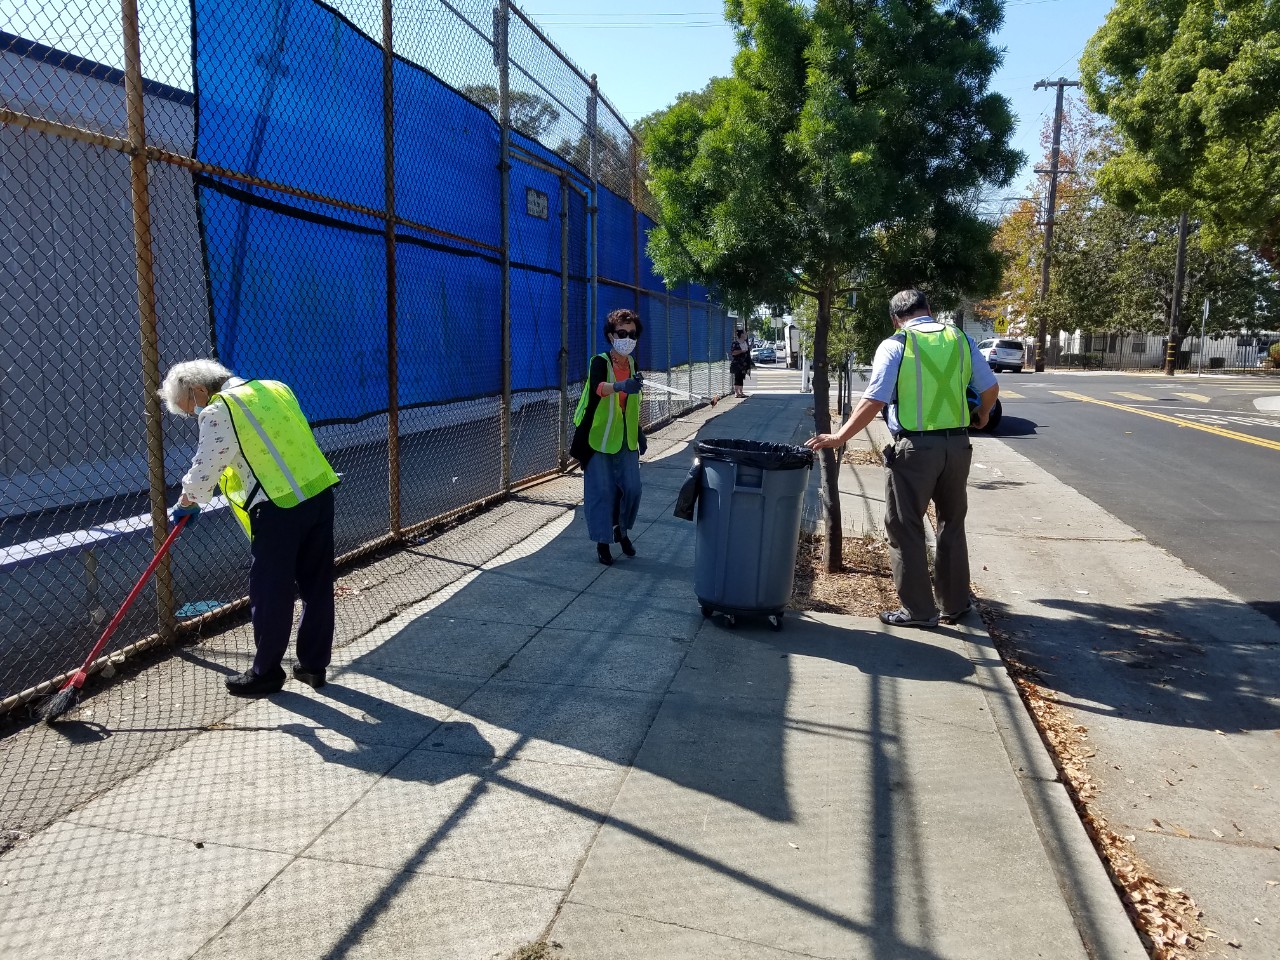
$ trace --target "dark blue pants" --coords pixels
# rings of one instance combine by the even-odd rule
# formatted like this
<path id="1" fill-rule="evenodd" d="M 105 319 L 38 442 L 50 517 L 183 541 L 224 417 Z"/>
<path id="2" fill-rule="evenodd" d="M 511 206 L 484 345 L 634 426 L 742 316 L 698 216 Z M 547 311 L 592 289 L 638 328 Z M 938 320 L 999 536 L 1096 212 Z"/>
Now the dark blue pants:
<path id="1" fill-rule="evenodd" d="M 294 599 L 300 596 L 303 605 L 296 646 L 297 660 L 304 670 L 320 671 L 330 664 L 334 633 L 334 496 L 331 488 L 287 510 L 269 502 L 256 505 L 250 512 L 253 535 L 249 591 L 256 649 L 253 667 L 260 674 L 270 673 L 280 666 L 287 650 L 292 626 Z"/>

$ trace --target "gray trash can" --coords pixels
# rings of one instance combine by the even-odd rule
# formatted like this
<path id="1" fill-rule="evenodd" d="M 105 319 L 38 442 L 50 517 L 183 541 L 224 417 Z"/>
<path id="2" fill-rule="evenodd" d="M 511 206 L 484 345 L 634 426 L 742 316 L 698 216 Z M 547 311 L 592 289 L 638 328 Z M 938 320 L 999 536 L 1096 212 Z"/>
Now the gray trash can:
<path id="1" fill-rule="evenodd" d="M 814 459 L 812 451 L 799 446 L 752 441 L 711 439 L 697 443 L 697 449 L 702 465 L 695 534 L 695 592 L 705 617 L 722 612 L 733 626 L 738 614 L 766 614 L 775 630 L 781 628 L 782 615 L 792 593 L 804 494 Z"/>

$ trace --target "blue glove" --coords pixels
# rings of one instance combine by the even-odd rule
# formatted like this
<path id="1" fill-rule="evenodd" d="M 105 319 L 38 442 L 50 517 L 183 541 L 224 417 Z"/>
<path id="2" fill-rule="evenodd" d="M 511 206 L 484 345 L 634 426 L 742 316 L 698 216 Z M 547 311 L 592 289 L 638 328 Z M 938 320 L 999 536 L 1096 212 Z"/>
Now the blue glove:
<path id="1" fill-rule="evenodd" d="M 622 392 L 631 395 L 637 395 L 641 393 L 642 387 L 642 379 L 638 375 L 625 380 L 614 382 L 614 388 L 615 392 Z"/>
<path id="2" fill-rule="evenodd" d="M 189 527 L 196 522 L 201 510 L 199 504 L 184 505 L 178 504 L 171 510 L 170 519 L 171 523 L 175 525 L 184 517 L 188 518 L 186 526 Z"/>

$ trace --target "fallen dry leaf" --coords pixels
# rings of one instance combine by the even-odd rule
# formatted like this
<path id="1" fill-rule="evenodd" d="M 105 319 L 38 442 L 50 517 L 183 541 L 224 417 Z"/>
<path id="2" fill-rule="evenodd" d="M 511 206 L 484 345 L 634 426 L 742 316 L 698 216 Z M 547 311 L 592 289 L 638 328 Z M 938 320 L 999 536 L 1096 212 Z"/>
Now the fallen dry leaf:
<path id="1" fill-rule="evenodd" d="M 1211 832 L 1218 838 L 1223 838 L 1224 834 L 1215 828 L 1211 828 Z"/>
<path id="2" fill-rule="evenodd" d="M 985 610 L 983 618 L 1008 671 L 1032 717 L 1051 748 L 1066 785 L 1073 794 L 1084 825 L 1107 864 L 1134 923 L 1150 945 L 1152 960 L 1196 960 L 1195 944 L 1214 934 L 1204 932 L 1199 908 L 1183 890 L 1163 886 L 1133 849 L 1133 837 L 1116 834 L 1093 804 L 1100 788 L 1091 772 L 1089 760 L 1094 751 L 1087 743 L 1087 727 L 1081 724 L 1039 684 L 1037 671 L 1023 662 L 1012 636 L 1000 628 L 1000 616 Z M 1181 827 L 1170 825 L 1179 835 L 1190 839 L 1192 833 Z M 1153 818 L 1154 830 L 1167 828 L 1160 820 Z"/>

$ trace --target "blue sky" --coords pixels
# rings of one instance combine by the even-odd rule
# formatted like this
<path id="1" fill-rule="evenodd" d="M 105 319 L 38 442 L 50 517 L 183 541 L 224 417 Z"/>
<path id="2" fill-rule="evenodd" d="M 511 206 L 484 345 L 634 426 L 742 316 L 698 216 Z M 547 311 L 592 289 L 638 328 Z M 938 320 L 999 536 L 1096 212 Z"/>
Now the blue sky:
<path id="1" fill-rule="evenodd" d="M 581 69 L 598 74 L 601 89 L 630 122 L 669 104 L 679 92 L 701 88 L 711 76 L 728 74 L 735 49 L 731 29 L 723 22 L 722 5 L 715 0 L 615 0 L 606 6 L 597 0 L 525 0 L 523 8 Z M 1021 192 L 1037 159 L 1041 124 L 1053 112 L 1054 92 L 1032 90 L 1037 80 L 1062 76 L 1078 80 L 1077 60 L 1091 34 L 1102 24 L 1113 0 L 1006 0 L 1005 25 L 996 42 L 1006 50 L 1005 61 L 993 87 L 1009 98 L 1019 122 L 1014 145 L 1029 155 L 1029 162 L 1008 192 Z"/>
<path id="2" fill-rule="evenodd" d="M 586 73 L 597 73 L 604 95 L 632 122 L 671 103 L 680 92 L 702 88 L 710 77 L 730 73 L 735 46 L 719 0 L 541 0 L 522 0 L 521 7 Z M 1053 112 L 1053 92 L 1032 90 L 1036 80 L 1061 76 L 1077 79 L 1077 60 L 1088 38 L 1102 23 L 1113 0 L 1006 0 L 1006 23 L 996 42 L 1005 49 L 1005 61 L 993 87 L 1010 98 L 1019 123 L 1014 145 L 1029 155 L 1028 163 L 1005 195 L 1022 193 L 1038 158 L 1041 123 Z M 119 67 L 117 9 L 101 0 L 67 0 L 48 4 L 35 0 L 0 0 L 0 28 Z M 187 0 L 144 0 L 144 68 L 154 78 L 189 90 L 190 80 L 186 45 L 189 41 Z M 376 36 L 378 4 L 369 0 L 330 0 Z M 452 0 L 453 4 L 484 20 L 491 0 Z M 415 16 L 414 0 L 396 0 L 397 8 L 408 18 Z M 429 0 L 420 9 L 436 7 Z"/>

